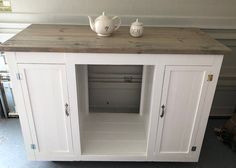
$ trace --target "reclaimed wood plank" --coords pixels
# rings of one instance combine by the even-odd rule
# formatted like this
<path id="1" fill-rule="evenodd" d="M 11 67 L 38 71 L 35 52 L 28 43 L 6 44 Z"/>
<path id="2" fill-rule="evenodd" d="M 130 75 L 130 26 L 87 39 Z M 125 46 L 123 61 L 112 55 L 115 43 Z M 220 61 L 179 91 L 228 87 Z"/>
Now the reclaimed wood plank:
<path id="1" fill-rule="evenodd" d="M 154 27 L 146 27 L 143 36 L 140 38 L 134 38 L 129 35 L 129 27 L 122 27 L 117 31 L 113 33 L 111 37 L 99 37 L 91 30 L 89 26 L 69 25 L 45 25 L 33 24 L 3 44 L 0 48 L 2 51 L 27 52 L 62 52 L 85 53 L 134 53 L 157 54 L 226 54 L 231 50 L 212 38 L 208 35 L 197 28 L 176 28 Z"/>

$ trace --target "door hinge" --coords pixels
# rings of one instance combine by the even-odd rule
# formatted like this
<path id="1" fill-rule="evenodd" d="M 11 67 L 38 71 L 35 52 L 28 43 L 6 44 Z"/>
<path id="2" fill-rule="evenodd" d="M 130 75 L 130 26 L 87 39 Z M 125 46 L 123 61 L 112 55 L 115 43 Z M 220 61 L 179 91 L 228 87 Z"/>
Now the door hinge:
<path id="1" fill-rule="evenodd" d="M 36 149 L 36 145 L 35 144 L 31 144 L 31 149 L 35 150 Z"/>
<path id="2" fill-rule="evenodd" d="M 213 76 L 214 75 L 210 74 L 209 73 L 207 81 L 213 81 Z"/>
<path id="3" fill-rule="evenodd" d="M 197 147 L 196 146 L 192 146 L 191 151 L 196 151 Z"/>
<path id="4" fill-rule="evenodd" d="M 20 73 L 16 73 L 16 76 L 17 80 L 22 80 L 21 74 Z"/>

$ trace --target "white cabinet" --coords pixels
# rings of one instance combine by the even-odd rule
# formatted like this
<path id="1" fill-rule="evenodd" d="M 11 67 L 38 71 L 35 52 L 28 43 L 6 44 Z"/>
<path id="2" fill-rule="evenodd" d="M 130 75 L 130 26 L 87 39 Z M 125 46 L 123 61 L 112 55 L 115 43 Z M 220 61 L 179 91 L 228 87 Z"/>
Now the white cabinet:
<path id="1" fill-rule="evenodd" d="M 167 66 L 165 70 L 161 104 L 160 112 L 159 114 L 160 116 L 158 128 L 157 145 L 156 144 L 157 156 L 157 160 L 168 161 L 185 161 L 192 160 L 197 156 L 195 156 L 197 148 L 198 148 L 195 143 L 197 133 L 199 128 L 199 124 L 200 118 L 203 112 L 204 99 L 205 99 L 207 92 L 207 88 L 209 83 L 208 79 L 208 75 L 210 74 L 208 67 L 200 66 Z"/>
<path id="2" fill-rule="evenodd" d="M 18 64 L 21 85 L 27 114 L 32 138 L 32 144 L 27 144 L 34 148 L 35 160 L 65 160 L 70 159 L 73 153 L 72 139 L 68 96 L 67 85 L 66 73 L 64 65 L 36 64 Z"/>
<path id="3" fill-rule="evenodd" d="M 198 162 L 200 151 L 223 58 L 223 54 L 230 52 L 228 48 L 217 42 L 206 34 L 197 29 L 179 28 L 146 28 L 144 37 L 139 39 L 131 38 L 128 33 L 128 29 L 124 27 L 112 38 L 95 38 L 87 26 L 47 25 L 31 25 L 25 30 L 1 46 L 1 50 L 6 51 L 6 57 L 11 75 L 15 103 L 17 112 L 19 113 L 23 136 L 29 160 L 58 160 L 63 161 L 67 160 L 86 161 L 173 161 Z"/>
<path id="4" fill-rule="evenodd" d="M 8 52 L 7 57 L 12 77 L 13 87 L 17 107 L 20 117 L 23 135 L 28 155 L 31 160 L 57 160 L 124 161 L 174 161 L 197 162 L 198 160 L 206 126 L 216 86 L 223 57 L 222 55 L 199 55 L 131 54 L 122 54 L 54 53 L 28 53 L 18 52 L 14 53 Z M 87 65 L 103 65 L 94 71 L 98 86 L 109 92 L 113 87 L 104 87 L 104 74 L 98 73 L 98 70 L 108 65 L 143 66 L 142 77 L 138 81 L 139 89 L 134 89 L 137 84 L 133 83 L 122 83 L 122 89 L 130 89 L 139 90 L 140 109 L 133 113 L 122 111 L 115 114 L 113 108 L 106 108 L 101 112 L 90 112 L 91 99 L 98 94 L 87 84 L 93 81 L 88 78 Z M 105 107 L 110 107 L 110 102 L 110 98 L 104 94 L 99 103 Z M 113 104 L 120 107 L 128 102 L 118 104 L 112 96 Z M 130 94 L 127 99 L 137 99 L 136 94 Z M 120 85 L 120 76 L 115 82 L 116 86 Z M 117 91 L 111 95 L 117 98 Z M 20 79 L 14 76 L 20 73 Z M 130 74 L 125 69 L 124 74 Z M 132 90 L 127 90 L 127 95 Z M 103 94 L 100 90 L 99 94 Z"/>

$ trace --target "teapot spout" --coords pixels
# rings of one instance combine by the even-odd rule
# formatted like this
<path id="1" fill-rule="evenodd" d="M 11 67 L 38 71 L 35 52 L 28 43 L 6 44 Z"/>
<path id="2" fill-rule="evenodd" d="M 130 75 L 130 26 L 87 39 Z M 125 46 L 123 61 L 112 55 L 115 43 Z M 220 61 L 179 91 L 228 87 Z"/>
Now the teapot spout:
<path id="1" fill-rule="evenodd" d="M 88 16 L 91 29 L 95 32 L 95 28 L 94 21 L 92 18 L 93 17 Z"/>

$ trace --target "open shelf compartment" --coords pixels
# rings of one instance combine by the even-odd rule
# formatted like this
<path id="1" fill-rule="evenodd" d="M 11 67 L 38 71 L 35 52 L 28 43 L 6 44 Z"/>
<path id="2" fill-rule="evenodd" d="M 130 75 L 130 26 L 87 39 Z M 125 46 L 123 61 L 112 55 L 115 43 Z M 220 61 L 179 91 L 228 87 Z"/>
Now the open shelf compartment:
<path id="1" fill-rule="evenodd" d="M 132 65 L 76 65 L 77 90 L 80 125 L 81 149 L 82 155 L 147 155 L 147 141 L 149 133 L 150 118 L 151 104 L 150 105 L 153 84 L 154 66 Z"/>

